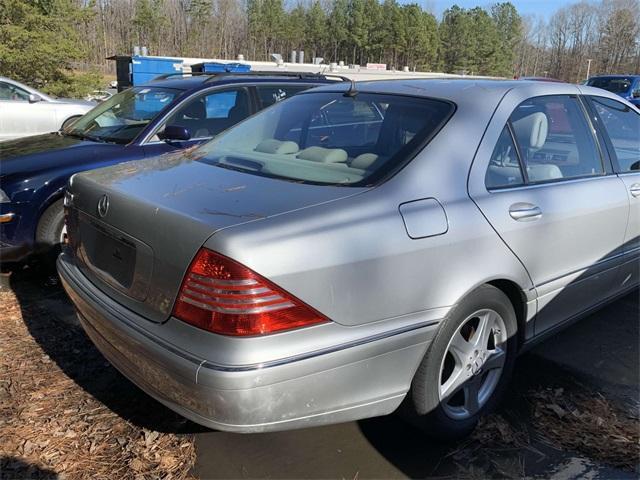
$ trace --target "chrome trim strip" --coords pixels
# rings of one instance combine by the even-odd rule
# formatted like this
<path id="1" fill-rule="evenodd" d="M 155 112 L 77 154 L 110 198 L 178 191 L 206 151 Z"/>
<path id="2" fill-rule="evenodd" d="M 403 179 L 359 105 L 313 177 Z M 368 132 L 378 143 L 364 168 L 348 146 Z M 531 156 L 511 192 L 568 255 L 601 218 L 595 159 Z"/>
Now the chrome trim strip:
<path id="1" fill-rule="evenodd" d="M 586 176 L 562 178 L 542 182 L 525 184 L 526 185 L 518 185 L 511 187 L 502 187 L 487 189 L 488 192 L 498 194 L 504 192 L 508 192 L 533 189 L 543 188 L 556 185 L 564 185 L 570 183 L 579 183 L 591 181 L 595 181 L 612 178 L 618 176 L 614 173 L 607 173 L 603 174 L 599 174 Z"/>
<path id="2" fill-rule="evenodd" d="M 309 359 L 328 354 L 335 353 L 339 351 L 364 345 L 370 343 L 406 333 L 439 324 L 439 321 L 428 321 L 412 325 L 348 342 L 342 344 L 284 358 L 257 364 L 234 366 L 227 366 L 213 363 L 206 361 L 200 367 L 215 370 L 229 372 L 239 372 L 264 369 L 296 362 Z"/>

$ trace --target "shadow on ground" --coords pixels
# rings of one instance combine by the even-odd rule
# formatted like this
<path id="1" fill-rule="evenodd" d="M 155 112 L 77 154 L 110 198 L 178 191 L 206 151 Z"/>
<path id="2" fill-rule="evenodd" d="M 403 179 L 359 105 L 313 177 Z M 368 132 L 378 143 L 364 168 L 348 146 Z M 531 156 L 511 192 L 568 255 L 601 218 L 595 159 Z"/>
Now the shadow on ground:
<path id="1" fill-rule="evenodd" d="M 14 270 L 11 279 L 11 287 L 20 303 L 24 320 L 31 334 L 45 352 L 74 382 L 117 414 L 137 426 L 163 432 L 196 433 L 197 460 L 192 474 L 204 478 L 430 478 L 516 478 L 529 477 L 552 478 L 637 478 L 637 472 L 615 469 L 581 449 L 568 449 L 550 440 L 536 426 L 535 413 L 526 392 L 575 385 L 594 395 L 601 395 L 622 408 L 637 409 L 640 355 L 639 351 L 638 292 L 634 292 L 579 322 L 522 356 L 518 361 L 511 386 L 501 407 L 466 441 L 449 445 L 427 439 L 422 433 L 393 416 L 288 432 L 242 435 L 211 431 L 185 420 L 146 395 L 115 370 L 95 348 L 79 326 L 72 308 L 54 274 L 33 268 Z"/>
<path id="2" fill-rule="evenodd" d="M 485 419 L 469 439 L 450 445 L 429 439 L 394 415 L 337 425 L 287 432 L 241 435 L 218 432 L 206 432 L 196 437 L 197 459 L 193 473 L 203 478 L 461 478 L 479 479 L 532 477 L 572 479 L 591 478 L 637 479 L 637 474 L 627 467 L 622 471 L 603 460 L 605 456 L 587 444 L 574 443 L 569 446 L 547 436 L 544 427 L 549 424 L 562 430 L 562 419 L 556 420 L 554 411 L 538 410 L 556 399 L 555 395 L 569 399 L 575 394 L 606 398 L 621 409 L 631 409 L 631 424 L 637 426 L 637 401 L 640 391 L 638 380 L 639 351 L 638 292 L 633 292 L 572 326 L 519 358 L 506 398 L 496 413 Z M 638 446 L 612 443 L 621 455 L 638 456 Z M 590 433 L 604 438 L 604 444 L 610 444 L 604 427 Z M 546 415 L 547 424 L 535 415 Z M 586 441 L 589 432 L 585 431 L 582 440 Z"/>
<path id="3" fill-rule="evenodd" d="M 58 474 L 50 469 L 44 468 L 34 464 L 28 463 L 19 458 L 7 456 L 0 457 L 0 478 L 4 479 L 19 480 L 55 480 L 59 478 Z"/>
<path id="4" fill-rule="evenodd" d="M 19 302 L 23 320 L 32 336 L 51 360 L 55 362 L 65 374 L 79 386 L 120 416 L 136 426 L 160 432 L 185 434 L 205 431 L 206 429 L 187 420 L 167 408 L 147 395 L 118 372 L 101 354 L 85 334 L 77 321 L 74 310 L 59 282 L 57 275 L 50 269 L 37 265 L 14 266 L 11 272 L 10 285 Z"/>

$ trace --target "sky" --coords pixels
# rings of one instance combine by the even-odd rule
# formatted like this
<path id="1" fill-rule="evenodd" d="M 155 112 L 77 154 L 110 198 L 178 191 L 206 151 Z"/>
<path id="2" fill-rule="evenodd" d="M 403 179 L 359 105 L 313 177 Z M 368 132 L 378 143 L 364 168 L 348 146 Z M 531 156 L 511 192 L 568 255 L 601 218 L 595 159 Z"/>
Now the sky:
<path id="1" fill-rule="evenodd" d="M 577 2 L 577 0 L 510 0 L 521 15 L 538 15 L 548 19 L 556 10 L 564 6 Z M 446 9 L 456 4 L 461 7 L 466 8 L 472 8 L 476 6 L 487 8 L 498 1 L 496 0 L 417 0 L 399 0 L 403 3 L 417 3 L 421 4 L 423 8 L 432 12 L 439 18 Z"/>

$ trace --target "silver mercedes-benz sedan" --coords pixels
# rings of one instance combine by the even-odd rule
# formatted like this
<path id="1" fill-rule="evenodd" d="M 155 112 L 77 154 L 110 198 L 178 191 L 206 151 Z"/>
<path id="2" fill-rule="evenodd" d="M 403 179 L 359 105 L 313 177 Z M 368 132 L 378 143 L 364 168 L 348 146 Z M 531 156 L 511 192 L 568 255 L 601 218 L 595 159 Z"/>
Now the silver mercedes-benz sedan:
<path id="1" fill-rule="evenodd" d="M 397 410 L 432 434 L 456 438 L 469 432 L 505 391 L 518 351 L 638 285 L 640 277 L 640 112 L 623 99 L 599 89 L 558 83 L 461 80 L 401 80 L 333 85 L 305 92 L 251 117 L 198 149 L 74 175 L 66 197 L 69 244 L 58 260 L 58 271 L 86 332 L 113 365 L 153 397 L 193 421 L 220 430 L 251 432 L 298 428 L 388 414 Z"/>

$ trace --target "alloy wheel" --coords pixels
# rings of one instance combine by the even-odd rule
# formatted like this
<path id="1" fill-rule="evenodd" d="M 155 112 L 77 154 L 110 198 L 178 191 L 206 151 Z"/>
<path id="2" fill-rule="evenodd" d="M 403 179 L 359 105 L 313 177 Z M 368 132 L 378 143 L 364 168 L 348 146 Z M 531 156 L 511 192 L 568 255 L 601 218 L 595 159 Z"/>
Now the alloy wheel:
<path id="1" fill-rule="evenodd" d="M 439 396 L 440 402 L 446 414 L 452 419 L 461 420 L 475 415 L 489 400 L 501 377 L 505 362 L 508 336 L 504 320 L 495 310 L 483 309 L 475 312 L 464 320 L 451 338 L 440 367 Z"/>

